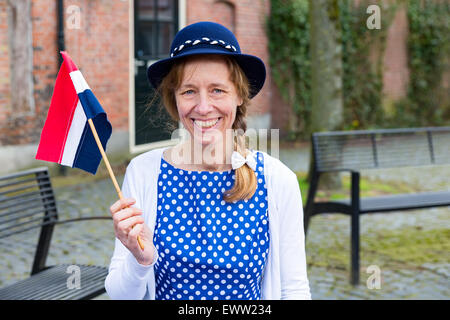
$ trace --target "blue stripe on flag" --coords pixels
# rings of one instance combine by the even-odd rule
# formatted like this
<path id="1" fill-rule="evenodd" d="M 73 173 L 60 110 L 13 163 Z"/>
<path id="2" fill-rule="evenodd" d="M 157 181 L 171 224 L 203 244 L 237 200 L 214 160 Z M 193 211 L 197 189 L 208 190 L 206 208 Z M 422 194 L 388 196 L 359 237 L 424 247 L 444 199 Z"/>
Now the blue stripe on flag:
<path id="1" fill-rule="evenodd" d="M 73 164 L 73 167 L 79 168 L 94 174 L 96 173 L 102 157 L 92 132 L 88 123 L 86 122 L 84 130 L 77 149 Z M 94 95 L 91 90 L 88 89 L 78 94 L 81 103 L 88 119 L 91 118 L 93 122 L 105 152 L 107 142 L 110 137 L 112 132 L 112 128 L 103 109 Z"/>
<path id="2" fill-rule="evenodd" d="M 101 113 L 105 113 L 105 112 L 97 99 L 90 89 L 87 89 L 82 92 L 77 94 L 79 95 L 78 96 L 88 119 L 96 117 L 97 115 Z"/>

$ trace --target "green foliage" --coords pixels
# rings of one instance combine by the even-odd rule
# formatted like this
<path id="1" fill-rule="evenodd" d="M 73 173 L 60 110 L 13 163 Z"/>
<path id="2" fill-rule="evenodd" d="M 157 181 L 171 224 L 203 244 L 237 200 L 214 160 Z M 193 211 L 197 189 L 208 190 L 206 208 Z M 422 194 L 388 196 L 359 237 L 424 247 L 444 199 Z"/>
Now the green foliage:
<path id="1" fill-rule="evenodd" d="M 369 30 L 365 24 L 368 17 L 366 10 L 372 1 L 368 0 L 360 0 L 357 7 L 354 0 L 329 0 L 329 14 L 341 31 L 340 35 L 342 43 L 343 65 L 344 129 L 362 129 L 382 127 L 422 126 L 448 124 L 450 120 L 449 94 L 442 86 L 442 79 L 445 71 L 449 72 L 450 55 L 449 22 L 450 6 L 449 1 L 419 0 L 404 1 L 386 2 L 381 3 L 381 30 Z M 285 102 L 291 106 L 293 115 L 290 119 L 289 134 L 290 139 L 305 138 L 310 136 L 311 110 L 311 74 L 309 4 L 309 0 L 271 0 L 271 15 L 267 22 L 267 32 L 269 43 L 270 64 L 273 78 Z M 389 113 L 383 105 L 383 60 L 387 31 L 398 6 L 407 3 L 410 29 L 408 43 L 409 66 L 411 79 L 407 98 L 395 103 L 393 112 Z"/>
<path id="2" fill-rule="evenodd" d="M 383 85 L 382 59 L 384 54 L 386 34 L 396 7 L 381 7 L 381 30 L 367 28 L 366 21 L 368 17 L 366 10 L 371 1 L 365 0 L 360 2 L 356 7 L 353 0 L 341 0 L 340 5 L 340 15 L 343 52 L 343 87 L 344 109 L 344 129 L 358 129 L 375 127 L 383 123 L 382 91 Z"/>
<path id="3" fill-rule="evenodd" d="M 311 105 L 311 74 L 309 0 L 272 0 L 271 15 L 267 24 L 267 32 L 269 39 L 270 64 L 273 78 L 283 98 L 292 108 L 295 119 L 290 121 L 296 125 L 289 127 L 291 139 L 308 137 L 310 133 Z M 381 121 L 381 103 L 382 77 L 381 68 L 374 68 L 369 58 L 370 44 L 374 43 L 376 39 L 384 37 L 386 26 L 379 30 L 369 30 L 366 26 L 367 15 L 365 11 L 367 0 L 364 1 L 356 8 L 350 0 L 331 1 L 328 9 L 331 20 L 336 20 L 336 27 L 341 29 L 341 39 L 343 46 L 343 70 L 344 122 L 350 125 L 343 128 L 354 128 L 367 127 Z"/>
<path id="4" fill-rule="evenodd" d="M 443 76 L 445 72 L 449 73 L 450 41 L 450 1 L 410 0 L 407 4 L 407 10 L 409 27 L 408 46 L 408 55 L 410 79 L 407 98 L 400 101 L 396 105 L 396 111 L 390 120 L 391 123 L 407 126 L 450 125 L 450 99 L 447 88 L 442 87 Z"/>
<path id="5" fill-rule="evenodd" d="M 309 32 L 308 9 L 308 1 L 284 0 L 271 0 L 271 16 L 267 24 L 267 31 L 269 39 L 270 64 L 272 68 L 272 76 L 284 100 L 292 107 L 295 118 L 293 122 L 297 124 L 296 128 L 290 128 L 292 137 L 295 138 L 299 132 L 308 131 L 307 125 L 310 123 L 311 93 L 310 82 L 311 77 L 309 47 L 309 42 L 310 36 Z"/>

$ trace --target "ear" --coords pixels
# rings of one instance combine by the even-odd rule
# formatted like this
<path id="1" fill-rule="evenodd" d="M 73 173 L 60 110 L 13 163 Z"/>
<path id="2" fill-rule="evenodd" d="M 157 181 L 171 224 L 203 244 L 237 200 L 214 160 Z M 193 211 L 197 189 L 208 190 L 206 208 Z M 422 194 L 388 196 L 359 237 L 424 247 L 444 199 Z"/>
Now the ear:
<path id="1" fill-rule="evenodd" d="M 239 97 L 237 99 L 237 107 L 240 107 L 243 103 L 243 98 Z"/>

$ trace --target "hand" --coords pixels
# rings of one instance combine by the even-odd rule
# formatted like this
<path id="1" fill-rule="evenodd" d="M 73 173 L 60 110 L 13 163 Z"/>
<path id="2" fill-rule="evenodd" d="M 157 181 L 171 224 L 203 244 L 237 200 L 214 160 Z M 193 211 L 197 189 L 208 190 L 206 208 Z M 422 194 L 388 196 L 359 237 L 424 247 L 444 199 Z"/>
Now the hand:
<path id="1" fill-rule="evenodd" d="M 154 255 L 153 237 L 151 232 L 144 220 L 142 216 L 142 210 L 131 206 L 135 204 L 135 200 L 131 198 L 118 200 L 109 208 L 113 219 L 115 235 L 122 243 L 134 256 L 138 262 L 143 265 L 148 265 L 152 263 Z M 138 235 L 144 246 L 144 250 L 141 249 L 137 241 Z"/>

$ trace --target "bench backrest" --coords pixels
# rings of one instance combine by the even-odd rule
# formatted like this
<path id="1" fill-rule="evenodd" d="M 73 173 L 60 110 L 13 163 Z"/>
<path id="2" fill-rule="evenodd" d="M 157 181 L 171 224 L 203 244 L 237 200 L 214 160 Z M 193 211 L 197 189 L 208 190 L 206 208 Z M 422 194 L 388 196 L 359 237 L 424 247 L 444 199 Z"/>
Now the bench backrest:
<path id="1" fill-rule="evenodd" d="M 54 225 L 58 218 L 55 198 L 51 184 L 48 169 L 44 167 L 25 171 L 0 177 L 0 240 L 34 229 L 39 229 L 40 231 L 32 269 L 32 274 L 44 269 Z"/>
<path id="2" fill-rule="evenodd" d="M 313 133 L 312 138 L 313 154 L 315 167 L 318 172 L 341 171 L 357 171 L 361 169 L 391 168 L 396 167 L 450 164 L 450 127 L 431 127 L 426 128 L 391 129 L 383 130 L 348 131 L 324 132 Z"/>

